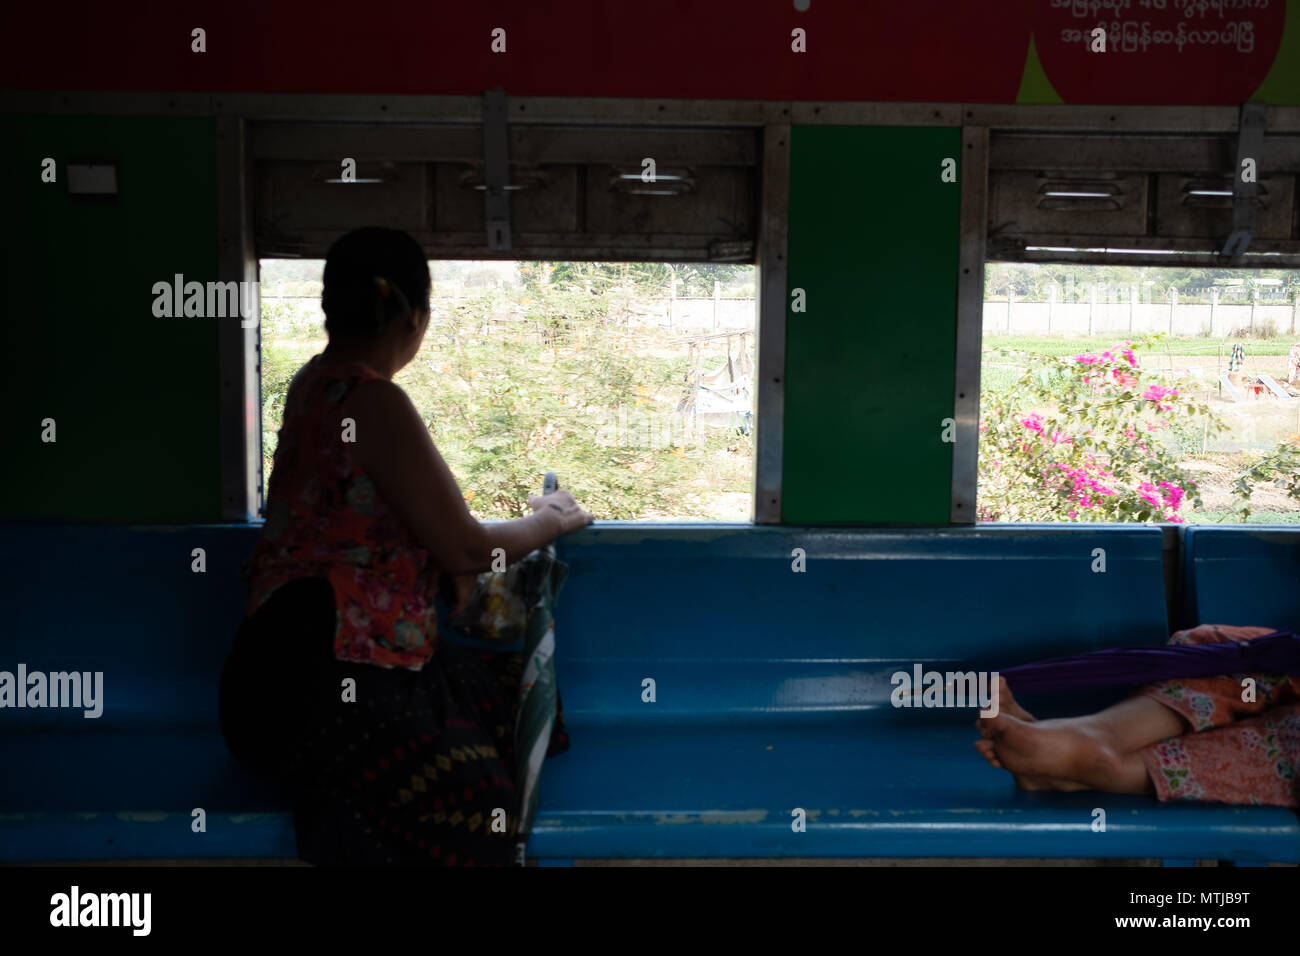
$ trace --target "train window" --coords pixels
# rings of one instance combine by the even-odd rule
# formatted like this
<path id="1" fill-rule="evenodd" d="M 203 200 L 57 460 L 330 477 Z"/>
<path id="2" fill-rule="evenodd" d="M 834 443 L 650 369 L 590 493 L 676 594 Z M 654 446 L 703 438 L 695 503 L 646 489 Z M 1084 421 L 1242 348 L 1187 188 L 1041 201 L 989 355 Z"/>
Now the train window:
<path id="1" fill-rule="evenodd" d="M 981 388 L 978 512 L 985 521 L 1156 521 L 1201 523 L 1225 521 L 1300 524 L 1300 501 L 1292 495 L 1300 438 L 1300 270 L 1223 269 L 1059 263 L 995 262 L 986 265 Z"/>
<path id="2" fill-rule="evenodd" d="M 1065 132 L 1001 131 L 990 134 L 977 511 L 983 521 L 1300 522 L 1297 442 L 1300 438 L 1300 333 L 1296 313 L 1300 276 L 1300 136 L 1263 130 L 1264 113 L 1243 108 L 1241 130 L 1099 135 Z"/>
<path id="3" fill-rule="evenodd" d="M 547 470 L 557 470 L 564 485 L 601 519 L 751 521 L 754 455 L 756 268 L 750 265 L 709 263 L 431 260 L 433 314 L 421 353 L 395 378 L 416 404 L 463 489 L 471 511 L 486 520 L 519 516 Z M 287 387 L 293 372 L 326 344 L 319 304 L 321 259 L 261 259 L 262 326 L 263 470 L 268 482 Z"/>
<path id="4" fill-rule="evenodd" d="M 755 127 L 582 125 L 559 119 L 507 120 L 500 101 L 489 95 L 478 109 L 434 123 L 252 122 L 249 126 L 252 226 L 262 270 L 263 472 L 268 475 L 287 375 L 325 344 L 318 304 L 321 261 L 334 238 L 361 224 L 401 228 L 423 245 L 434 269 L 434 313 L 422 355 L 397 377 L 424 414 L 478 517 L 516 516 L 550 469 L 601 519 L 748 521 L 754 517 L 756 267 L 760 193 L 761 130 Z"/>

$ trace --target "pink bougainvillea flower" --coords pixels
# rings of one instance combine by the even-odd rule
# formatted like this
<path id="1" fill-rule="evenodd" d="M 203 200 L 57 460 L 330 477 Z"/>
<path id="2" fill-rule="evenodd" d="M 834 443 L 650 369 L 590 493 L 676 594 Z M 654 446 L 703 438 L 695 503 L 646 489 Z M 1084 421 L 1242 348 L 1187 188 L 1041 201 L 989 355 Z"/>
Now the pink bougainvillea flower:
<path id="1" fill-rule="evenodd" d="M 1168 503 L 1170 510 L 1177 511 L 1181 504 L 1185 495 L 1185 490 L 1175 483 L 1165 481 L 1161 481 L 1158 486 L 1162 489 L 1162 493 Z"/>
<path id="2" fill-rule="evenodd" d="M 1155 486 L 1150 481 L 1140 483 L 1137 490 L 1140 498 L 1158 509 L 1163 505 Z"/>
<path id="3" fill-rule="evenodd" d="M 1177 398 L 1179 394 L 1178 389 L 1157 385 L 1150 385 L 1141 397 L 1156 404 L 1158 409 L 1162 411 L 1170 411 L 1173 407 L 1172 403 L 1165 399 Z"/>

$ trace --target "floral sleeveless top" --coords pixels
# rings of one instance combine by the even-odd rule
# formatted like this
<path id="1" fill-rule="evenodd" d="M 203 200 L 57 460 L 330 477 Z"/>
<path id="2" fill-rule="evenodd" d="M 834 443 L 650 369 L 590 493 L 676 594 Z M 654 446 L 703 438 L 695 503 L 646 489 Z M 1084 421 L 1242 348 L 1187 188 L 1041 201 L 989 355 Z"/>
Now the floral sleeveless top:
<path id="1" fill-rule="evenodd" d="M 437 626 L 433 583 L 436 576 L 428 555 L 381 497 L 349 452 L 340 407 L 345 397 L 358 382 L 380 377 L 361 362 L 321 367 L 319 354 L 300 369 L 289 387 L 268 492 L 267 521 L 256 547 L 241 571 L 249 586 L 246 614 L 253 614 L 283 583 L 303 577 L 327 577 L 333 587 L 338 614 L 333 654 L 337 660 L 372 664 L 388 668 L 420 669 L 435 650 Z"/>

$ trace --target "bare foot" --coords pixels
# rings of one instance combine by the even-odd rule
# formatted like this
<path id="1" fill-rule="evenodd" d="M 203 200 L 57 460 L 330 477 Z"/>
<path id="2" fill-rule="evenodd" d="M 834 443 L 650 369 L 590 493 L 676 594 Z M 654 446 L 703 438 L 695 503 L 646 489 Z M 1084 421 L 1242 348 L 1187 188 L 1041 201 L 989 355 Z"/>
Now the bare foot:
<path id="1" fill-rule="evenodd" d="M 1039 721 L 1025 721 L 1005 713 L 979 721 L 983 742 L 991 746 L 992 754 L 1002 768 L 1020 776 L 1054 778 L 1084 788 L 1104 789 L 1118 777 L 1122 761 L 1108 737 L 1079 719 Z"/>
<path id="2" fill-rule="evenodd" d="M 982 739 L 974 742 L 975 747 L 982 757 L 993 767 L 999 769 L 1003 769 L 1001 764 L 997 758 L 992 739 Z"/>
<path id="3" fill-rule="evenodd" d="M 1037 720 L 1016 701 L 1005 678 L 1000 677 L 998 694 L 999 712 L 1007 714 L 1026 722 L 1032 722 Z M 976 726 L 983 739 L 975 742 L 976 749 L 994 768 L 1003 769 L 1002 763 L 998 759 L 992 743 L 991 733 L 985 720 L 976 720 Z M 1025 789 L 1047 789 L 1044 787 L 1028 787 Z"/>
<path id="4" fill-rule="evenodd" d="M 1024 709 L 1015 699 L 1005 678 L 999 676 L 999 711 L 1017 718 L 1026 722 L 1032 722 L 1037 719 Z"/>
<path id="5" fill-rule="evenodd" d="M 1029 791 L 1073 791 L 1087 789 L 1083 784 L 1062 778 L 1036 774 L 1013 774 L 1016 785 L 1020 788 Z M 1005 769 L 996 754 L 992 739 L 982 739 L 975 742 L 975 747 L 982 757 L 992 766 L 997 769 Z"/>

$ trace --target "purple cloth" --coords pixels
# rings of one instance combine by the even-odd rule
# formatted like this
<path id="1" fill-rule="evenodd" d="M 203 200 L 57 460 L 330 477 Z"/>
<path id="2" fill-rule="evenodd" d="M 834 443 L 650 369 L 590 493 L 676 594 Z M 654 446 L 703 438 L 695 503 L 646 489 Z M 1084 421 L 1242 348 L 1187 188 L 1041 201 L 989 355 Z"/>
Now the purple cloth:
<path id="1" fill-rule="evenodd" d="M 1246 642 L 1231 641 L 1208 644 L 1115 648 L 1030 663 L 1000 671 L 1014 694 L 1080 691 L 1100 687 L 1147 684 L 1171 679 L 1256 673 L 1300 676 L 1300 636 L 1288 631 L 1278 631 Z"/>

